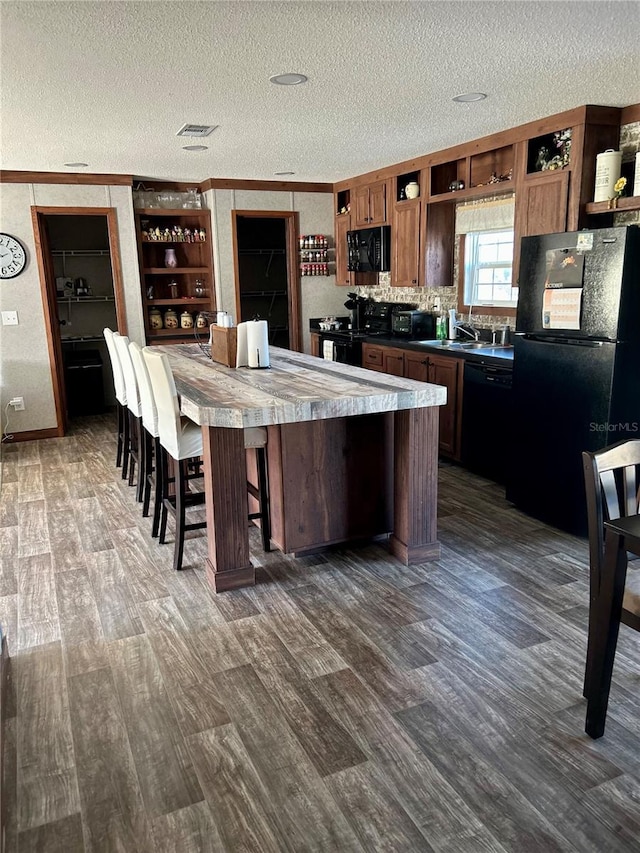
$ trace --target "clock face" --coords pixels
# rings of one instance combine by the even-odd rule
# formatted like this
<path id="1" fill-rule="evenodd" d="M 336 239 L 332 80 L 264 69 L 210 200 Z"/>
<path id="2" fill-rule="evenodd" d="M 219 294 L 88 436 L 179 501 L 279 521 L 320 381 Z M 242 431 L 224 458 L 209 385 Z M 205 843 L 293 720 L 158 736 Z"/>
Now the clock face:
<path id="1" fill-rule="evenodd" d="M 26 264 L 26 253 L 24 248 L 17 239 L 5 233 L 0 233 L 0 279 L 9 279 L 18 276 L 23 270 Z"/>

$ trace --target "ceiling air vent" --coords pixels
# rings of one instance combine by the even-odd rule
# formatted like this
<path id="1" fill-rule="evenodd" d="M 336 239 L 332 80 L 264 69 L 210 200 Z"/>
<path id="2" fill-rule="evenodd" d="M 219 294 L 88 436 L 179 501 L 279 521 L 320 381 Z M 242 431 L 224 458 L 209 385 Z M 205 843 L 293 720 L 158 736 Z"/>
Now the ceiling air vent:
<path id="1" fill-rule="evenodd" d="M 200 138 L 207 137 L 219 126 L 215 125 L 210 126 L 193 124 L 184 124 L 177 133 L 176 135 L 189 137 Z"/>

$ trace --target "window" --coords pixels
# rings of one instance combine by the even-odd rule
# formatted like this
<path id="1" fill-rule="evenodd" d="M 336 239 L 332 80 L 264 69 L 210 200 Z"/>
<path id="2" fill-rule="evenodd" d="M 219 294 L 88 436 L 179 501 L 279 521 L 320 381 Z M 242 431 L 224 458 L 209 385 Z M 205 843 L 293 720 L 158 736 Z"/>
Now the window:
<path id="1" fill-rule="evenodd" d="M 512 272 L 514 233 L 513 229 L 498 229 L 496 230 L 468 232 L 465 239 L 465 252 L 464 303 L 470 306 L 491 306 L 509 308 L 516 308 L 519 288 L 512 286 Z"/>

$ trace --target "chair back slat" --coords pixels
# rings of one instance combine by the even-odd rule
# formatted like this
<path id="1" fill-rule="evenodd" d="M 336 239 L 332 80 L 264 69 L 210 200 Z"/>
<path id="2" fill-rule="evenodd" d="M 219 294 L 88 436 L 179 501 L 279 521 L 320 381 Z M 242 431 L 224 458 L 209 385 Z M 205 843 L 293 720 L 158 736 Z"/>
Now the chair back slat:
<path id="1" fill-rule="evenodd" d="M 176 388 L 168 357 L 150 347 L 145 347 L 142 351 L 152 388 L 158 416 L 158 429 L 160 442 L 173 458 L 180 458 L 180 445 L 181 423 L 179 404 Z"/>
<path id="2" fill-rule="evenodd" d="M 136 376 L 140 398 L 142 417 L 144 428 L 154 437 L 158 437 L 158 415 L 152 388 L 145 360 L 143 356 L 142 349 L 136 342 L 130 342 L 129 349 L 133 366 Z"/>
<path id="3" fill-rule="evenodd" d="M 129 338 L 115 333 L 113 339 L 120 362 L 124 379 L 126 394 L 127 405 L 129 409 L 135 417 L 141 417 L 140 398 L 135 373 L 129 350 Z"/>
<path id="4" fill-rule="evenodd" d="M 624 515 L 628 516 L 637 514 L 638 510 L 638 480 L 636 466 L 630 465 L 622 470 L 623 485 Z"/>
<path id="5" fill-rule="evenodd" d="M 114 338 L 115 333 L 107 327 L 104 327 L 103 333 L 107 347 L 112 369 L 115 396 L 117 400 L 121 405 L 126 406 L 127 402 L 124 378 L 120 361 L 115 345 Z"/>

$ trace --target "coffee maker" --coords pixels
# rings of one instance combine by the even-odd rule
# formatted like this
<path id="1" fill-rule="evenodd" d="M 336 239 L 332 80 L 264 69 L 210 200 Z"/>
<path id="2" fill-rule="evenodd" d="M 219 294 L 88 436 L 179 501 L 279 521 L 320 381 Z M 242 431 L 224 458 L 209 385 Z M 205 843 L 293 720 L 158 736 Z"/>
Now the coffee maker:
<path id="1" fill-rule="evenodd" d="M 365 325 L 365 313 L 366 307 L 373 301 L 356 293 L 348 293 L 348 300 L 344 303 L 345 307 L 349 309 L 350 315 L 351 330 L 356 331 L 364 329 Z"/>

